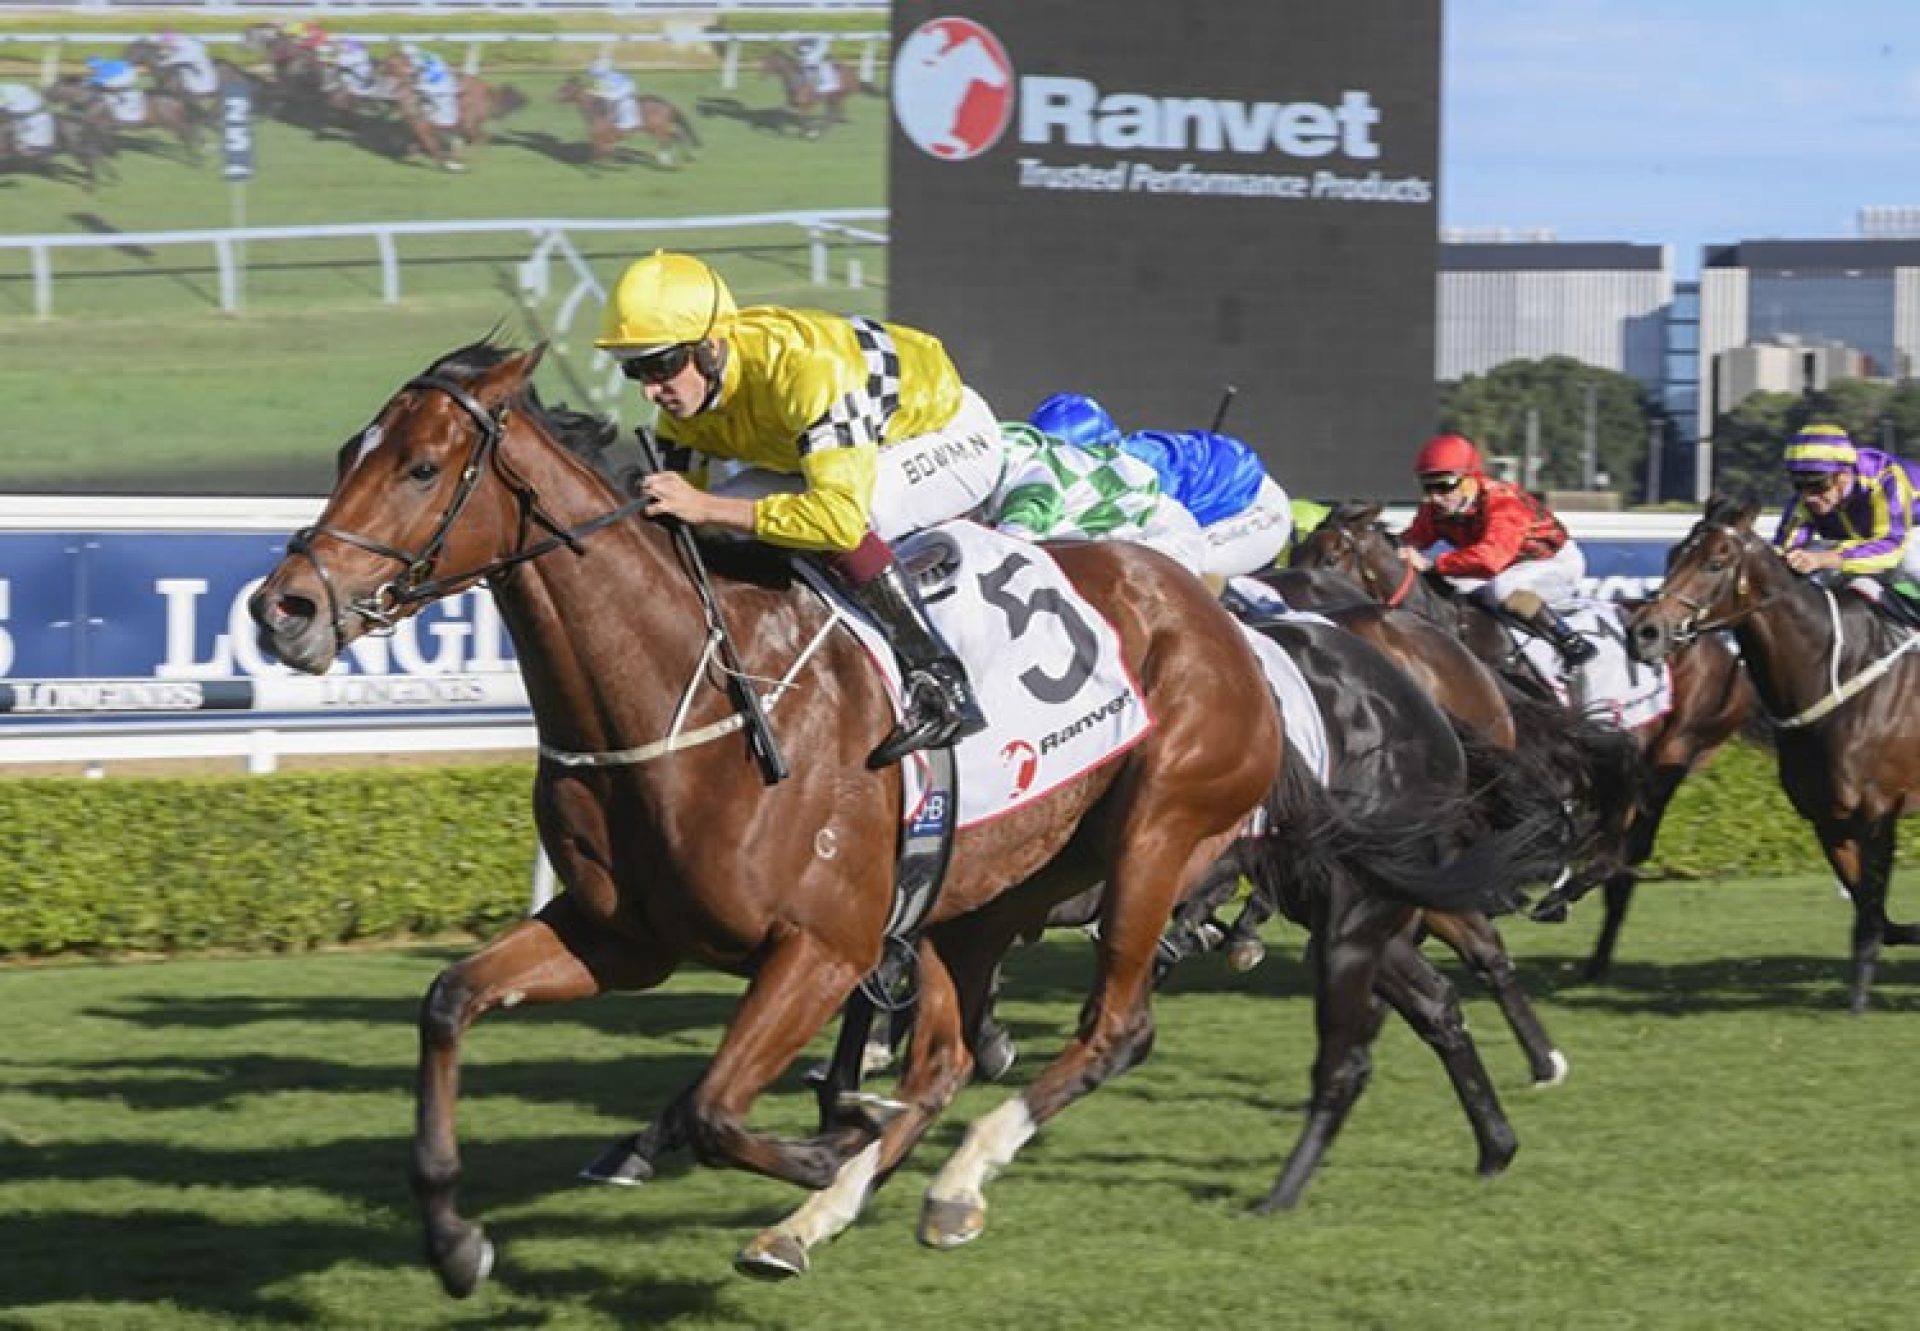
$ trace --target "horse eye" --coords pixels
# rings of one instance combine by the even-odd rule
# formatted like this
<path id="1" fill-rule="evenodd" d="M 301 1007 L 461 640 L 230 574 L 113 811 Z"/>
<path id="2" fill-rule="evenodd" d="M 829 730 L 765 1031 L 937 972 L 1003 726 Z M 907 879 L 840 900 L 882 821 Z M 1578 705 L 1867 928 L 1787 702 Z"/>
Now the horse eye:
<path id="1" fill-rule="evenodd" d="M 424 483 L 435 479 L 440 473 L 440 467 L 435 463 L 428 461 L 424 461 L 413 465 L 408 474 L 411 480 Z"/>
<path id="2" fill-rule="evenodd" d="M 1725 561 L 1720 559 L 1712 559 L 1707 564 L 1707 571 L 1711 573 L 1717 573 L 1723 571 L 1726 566 Z"/>

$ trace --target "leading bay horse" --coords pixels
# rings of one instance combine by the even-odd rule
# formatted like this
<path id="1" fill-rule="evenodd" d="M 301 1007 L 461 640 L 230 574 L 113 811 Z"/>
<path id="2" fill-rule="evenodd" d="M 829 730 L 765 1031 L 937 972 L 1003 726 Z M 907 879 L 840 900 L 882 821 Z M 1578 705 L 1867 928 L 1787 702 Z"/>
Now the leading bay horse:
<path id="1" fill-rule="evenodd" d="M 837 76 L 837 86 L 833 91 L 821 92 L 812 74 L 792 51 L 777 47 L 768 52 L 759 65 L 760 73 L 780 80 L 787 110 L 809 138 L 816 137 L 828 124 L 843 123 L 846 119 L 845 102 L 852 93 L 861 90 L 862 85 L 852 68 L 843 61 L 831 58 L 825 62 Z"/>
<path id="2" fill-rule="evenodd" d="M 1605 979 L 1631 901 L 1637 868 L 1651 856 L 1664 813 L 1681 783 L 1734 735 L 1764 727 L 1759 701 L 1728 643 L 1716 635 L 1703 635 L 1670 657 L 1672 704 L 1667 714 L 1632 731 L 1643 764 L 1638 797 L 1617 829 L 1616 845 L 1596 869 L 1549 895 L 1551 900 L 1573 900 L 1597 883 L 1604 887 L 1605 919 L 1584 972 L 1589 981 Z M 1380 519 L 1379 504 L 1342 503 L 1296 546 L 1290 561 L 1294 568 L 1338 569 L 1384 604 L 1404 607 L 1454 632 L 1483 660 L 1535 696 L 1548 696 L 1493 613 L 1471 597 L 1451 595 L 1451 587 L 1435 576 L 1415 576 L 1397 554 L 1397 543 Z"/>
<path id="3" fill-rule="evenodd" d="M 866 756 L 893 723 L 893 703 L 862 649 L 780 561 L 746 559 L 716 580 L 717 611 L 738 637 L 742 678 L 767 696 L 793 774 L 763 787 L 715 667 L 707 615 L 666 530 L 564 443 L 565 421 L 542 408 L 529 381 L 542 353 L 479 344 L 447 355 L 406 383 L 340 451 L 337 481 L 317 523 L 299 533 L 249 603 L 265 647 L 298 670 L 324 672 L 351 641 L 485 579 L 515 642 L 542 744 L 533 797 L 540 840 L 566 888 L 535 916 L 436 978 L 423 1001 L 413 1175 L 430 1261 L 449 1293 L 471 1294 L 492 1267 L 492 1243 L 457 1207 L 460 1162 L 454 1126 L 461 1038 L 474 1020 L 495 1008 L 655 987 L 688 960 L 747 977 L 747 989 L 712 1061 L 651 1128 L 651 1143 L 823 1191 L 739 1256 L 745 1270 L 785 1275 L 805 1268 L 807 1248 L 846 1227 L 970 1076 L 963 1021 L 984 1007 L 988 978 L 1008 939 L 1061 898 L 1103 877 L 1109 886 L 1095 975 L 1074 1039 L 1028 1088 L 974 1126 L 922 1209 L 922 1240 L 943 1248 L 976 1236 L 984 1225 L 983 1180 L 1061 1109 L 1147 1055 L 1155 1031 L 1148 998 L 1155 943 L 1175 901 L 1232 842 L 1255 807 L 1268 808 L 1278 860 L 1341 865 L 1351 841 L 1303 837 L 1308 828 L 1352 829 L 1314 807 L 1273 714 L 1214 707 L 1215 698 L 1256 696 L 1265 684 L 1235 625 L 1197 580 L 1157 553 L 1120 543 L 1080 545 L 1055 556 L 1074 588 L 1114 626 L 1122 657 L 1155 724 L 1144 739 L 1028 805 L 958 834 L 944 890 L 918 946 L 919 1014 L 891 1121 L 845 1120 L 798 1141 L 751 1128 L 750 1108 L 881 959 L 903 794 L 899 768 L 869 769 Z M 1508 889 L 1496 863 L 1507 848 L 1492 837 L 1450 872 L 1385 874 L 1381 881 L 1454 909 L 1490 905 Z M 1381 956 L 1344 949 L 1339 997 L 1366 997 Z M 1395 837 L 1425 836 L 1434 812 L 1387 804 Z M 1363 896 L 1347 925 L 1373 939 L 1384 915 Z M 1007 613 L 1078 615 L 1061 601 L 1037 599 Z"/>
<path id="4" fill-rule="evenodd" d="M 692 123 L 669 99 L 651 94 L 634 94 L 638 123 L 630 128 L 621 128 L 605 99 L 593 95 L 586 79 L 574 74 L 563 81 L 556 94 L 556 100 L 579 110 L 588 132 L 589 160 L 596 165 L 612 160 L 624 138 L 637 135 L 653 140 L 655 161 L 662 166 L 674 165 L 676 149 L 684 149 L 688 160 L 701 143 Z"/>
<path id="5" fill-rule="evenodd" d="M 1778 774 L 1793 809 L 1812 824 L 1823 852 L 1854 904 L 1850 1011 L 1865 1012 L 1881 945 L 1920 944 L 1920 925 L 1890 921 L 1886 906 L 1896 853 L 1898 819 L 1920 809 L 1920 637 L 1888 622 L 1857 595 L 1826 589 L 1795 573 L 1775 549 L 1752 529 L 1759 506 L 1715 495 L 1692 531 L 1671 553 L 1661 592 L 1634 613 L 1629 647 L 1640 660 L 1657 661 L 1720 628 L 1732 632 L 1764 707 L 1774 718 Z"/>

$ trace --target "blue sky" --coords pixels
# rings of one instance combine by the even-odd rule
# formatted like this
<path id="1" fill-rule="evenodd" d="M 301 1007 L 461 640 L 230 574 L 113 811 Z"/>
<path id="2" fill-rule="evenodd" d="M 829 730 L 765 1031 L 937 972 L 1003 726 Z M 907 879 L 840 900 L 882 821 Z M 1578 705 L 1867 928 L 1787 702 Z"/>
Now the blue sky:
<path id="1" fill-rule="evenodd" d="M 1773 237 L 1809 238 L 1854 236 L 1860 205 L 1920 203 L 1920 0 L 1445 0 L 1441 226 L 1548 228 L 1562 241 L 1613 240 L 1671 244 L 1676 271 L 1693 273 L 1705 244 Z"/>

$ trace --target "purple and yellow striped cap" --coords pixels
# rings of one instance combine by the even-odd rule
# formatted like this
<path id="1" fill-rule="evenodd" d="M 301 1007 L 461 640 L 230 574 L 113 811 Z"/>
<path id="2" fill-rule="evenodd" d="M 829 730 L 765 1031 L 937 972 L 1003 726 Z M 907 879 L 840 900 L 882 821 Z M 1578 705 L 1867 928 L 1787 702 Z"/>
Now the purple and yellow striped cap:
<path id="1" fill-rule="evenodd" d="M 1784 459 L 1787 470 L 1805 472 L 1836 472 L 1852 468 L 1857 464 L 1858 456 L 1854 445 L 1844 429 L 1832 423 L 1810 423 L 1792 437 L 1785 452 Z"/>

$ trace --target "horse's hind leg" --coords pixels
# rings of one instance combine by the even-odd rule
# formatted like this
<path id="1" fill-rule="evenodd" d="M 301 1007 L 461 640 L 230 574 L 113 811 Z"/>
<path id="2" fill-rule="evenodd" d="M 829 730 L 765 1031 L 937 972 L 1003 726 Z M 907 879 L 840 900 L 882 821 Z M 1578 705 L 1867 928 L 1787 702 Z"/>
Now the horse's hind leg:
<path id="1" fill-rule="evenodd" d="M 1375 983 L 1380 994 L 1438 1054 L 1474 1131 L 1479 1148 L 1479 1172 L 1486 1177 L 1503 1171 L 1517 1151 L 1517 1140 L 1463 1020 L 1456 991 L 1404 934 L 1389 944 Z"/>
<path id="2" fill-rule="evenodd" d="M 1148 1056 L 1155 1033 L 1150 1005 L 1153 962 L 1160 936 L 1181 890 L 1199 876 L 1234 839 L 1231 830 L 1207 837 L 1184 856 L 1178 847 L 1194 842 L 1145 821 L 1154 801 L 1143 793 L 1132 817 L 1140 822 L 1118 833 L 1119 844 L 1135 848 L 1115 865 L 1103 907 L 1094 987 L 1082 1009 L 1075 1040 L 1023 1092 L 972 1124 L 962 1144 L 928 1188 L 920 1224 L 921 1242 L 945 1249 L 971 1241 L 985 1229 L 985 1181 L 1007 1164 L 1042 1125 L 1077 1100 Z"/>
<path id="3" fill-rule="evenodd" d="M 895 1094 L 904 1110 L 886 1123 L 878 1138 L 846 1161 L 832 1182 L 775 1225 L 762 1232 L 736 1256 L 735 1266 L 744 1274 L 773 1280 L 802 1274 L 808 1269 L 810 1250 L 840 1234 L 856 1220 L 870 1197 L 893 1173 L 967 1081 L 972 1066 L 962 1034 L 962 1007 L 953 980 L 930 944 L 922 942 L 919 1008 L 907 1063 Z"/>
<path id="4" fill-rule="evenodd" d="M 1887 894 L 1897 847 L 1897 814 L 1883 814 L 1870 820 L 1860 818 L 1842 828 L 1819 827 L 1819 836 L 1830 863 L 1852 899 L 1855 915 L 1851 938 L 1853 964 L 1849 1009 L 1856 1016 L 1868 1010 L 1872 983 L 1883 942 L 1905 943 L 1920 940 L 1920 928 L 1890 923 L 1886 913 Z"/>
<path id="5" fill-rule="evenodd" d="M 1496 927 L 1483 915 L 1430 912 L 1424 917 L 1427 929 L 1453 949 L 1494 997 L 1527 1058 L 1535 1086 L 1558 1086 L 1569 1072 L 1569 1062 L 1551 1041 L 1521 984 Z"/>
<path id="6" fill-rule="evenodd" d="M 566 1001 L 595 995 L 610 987 L 637 988 L 655 985 L 672 969 L 664 957 L 642 955 L 633 945 L 617 940 L 581 917 L 571 899 L 562 895 L 535 919 L 525 920 L 479 952 L 443 970 L 429 988 L 420 1013 L 416 1127 L 410 1174 L 423 1219 L 427 1257 L 447 1291 L 459 1298 L 471 1294 L 491 1270 L 493 1251 L 480 1226 L 459 1216 L 457 1202 L 460 1161 L 455 1128 L 460 1044 L 466 1030 L 481 1016 L 497 1007 Z"/>
<path id="7" fill-rule="evenodd" d="M 1318 1047 L 1312 1075 L 1313 1089 L 1306 1125 L 1269 1195 L 1254 1209 L 1263 1214 L 1297 1207 L 1312 1176 L 1369 1079 L 1371 1068 L 1369 1048 L 1384 1018 L 1385 1008 L 1374 996 L 1373 988 L 1387 941 L 1405 921 L 1404 907 L 1393 908 L 1398 918 L 1380 901 L 1353 901 L 1357 887 L 1342 876 L 1326 889 L 1344 900 L 1316 905 L 1316 914 L 1327 923 L 1313 929 L 1311 955 L 1315 982 L 1315 1013 Z"/>

